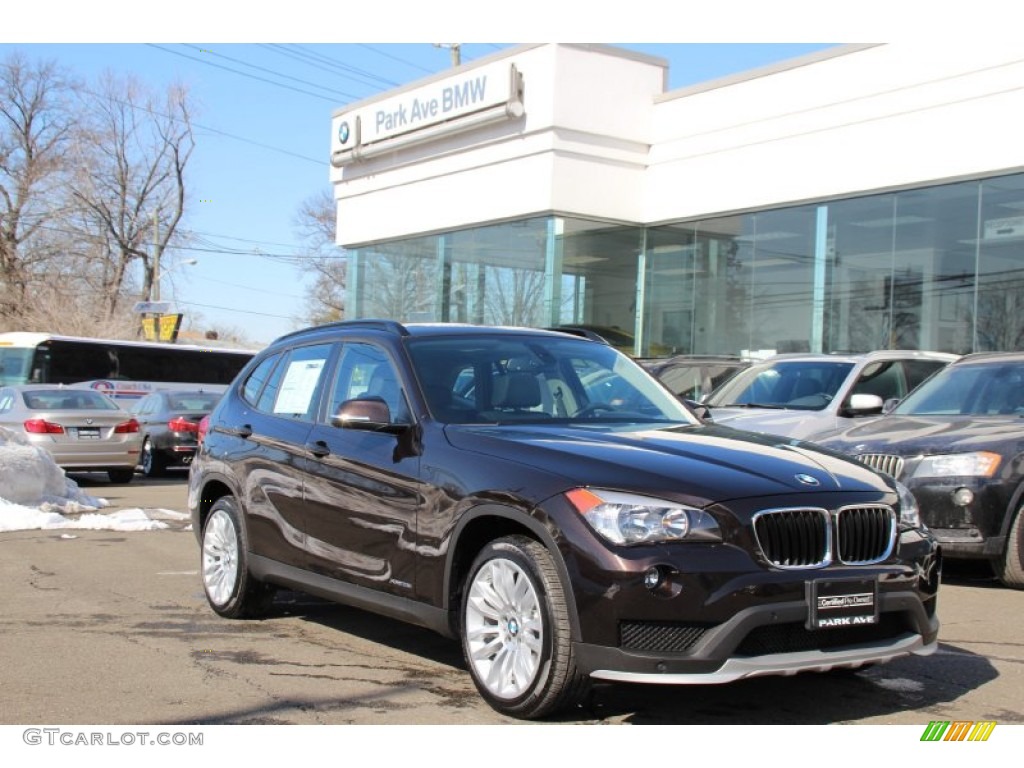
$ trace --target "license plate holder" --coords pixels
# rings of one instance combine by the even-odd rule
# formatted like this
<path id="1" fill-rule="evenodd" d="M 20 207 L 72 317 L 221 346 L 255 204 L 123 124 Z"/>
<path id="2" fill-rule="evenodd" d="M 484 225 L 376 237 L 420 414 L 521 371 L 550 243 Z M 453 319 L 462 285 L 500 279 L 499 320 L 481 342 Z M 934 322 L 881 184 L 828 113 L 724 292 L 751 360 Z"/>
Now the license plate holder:
<path id="1" fill-rule="evenodd" d="M 100 431 L 98 427 L 79 427 L 77 430 L 77 435 L 78 439 L 87 440 L 98 440 L 100 437 Z"/>
<path id="2" fill-rule="evenodd" d="M 808 609 L 807 628 L 811 630 L 827 629 L 878 624 L 879 615 L 878 594 L 878 582 L 876 578 L 857 578 L 855 579 L 824 579 L 808 581 L 806 587 Z"/>

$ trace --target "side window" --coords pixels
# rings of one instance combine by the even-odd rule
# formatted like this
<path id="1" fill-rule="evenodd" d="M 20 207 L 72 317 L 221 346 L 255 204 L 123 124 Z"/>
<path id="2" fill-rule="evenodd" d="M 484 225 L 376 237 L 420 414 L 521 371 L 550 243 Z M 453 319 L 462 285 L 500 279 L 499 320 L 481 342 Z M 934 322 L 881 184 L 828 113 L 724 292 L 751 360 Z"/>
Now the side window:
<path id="1" fill-rule="evenodd" d="M 903 363 L 908 392 L 914 389 L 927 378 L 939 370 L 945 367 L 946 363 L 942 361 L 926 360 L 908 360 Z"/>
<path id="2" fill-rule="evenodd" d="M 260 394 L 272 371 L 279 359 L 281 355 L 272 355 L 261 362 L 258 365 L 247 378 L 243 386 L 242 396 L 245 401 L 252 405 L 256 405 L 259 399 Z"/>
<path id="3" fill-rule="evenodd" d="M 298 347 L 290 351 L 282 362 L 276 369 L 264 389 L 257 404 L 259 410 L 293 418 L 309 420 L 314 417 L 322 378 L 331 352 L 331 344 L 322 344 Z"/>
<path id="4" fill-rule="evenodd" d="M 903 383 L 899 361 L 883 361 L 870 364 L 863 369 L 857 382 L 850 394 L 870 394 L 879 396 L 883 401 L 893 398 L 902 398 L 906 393 Z"/>
<path id="5" fill-rule="evenodd" d="M 388 405 L 393 423 L 407 423 L 411 421 L 410 412 L 397 370 L 385 352 L 376 346 L 364 343 L 348 343 L 343 346 L 339 365 L 330 400 L 330 414 L 334 414 L 345 401 L 357 398 L 378 397 Z"/>

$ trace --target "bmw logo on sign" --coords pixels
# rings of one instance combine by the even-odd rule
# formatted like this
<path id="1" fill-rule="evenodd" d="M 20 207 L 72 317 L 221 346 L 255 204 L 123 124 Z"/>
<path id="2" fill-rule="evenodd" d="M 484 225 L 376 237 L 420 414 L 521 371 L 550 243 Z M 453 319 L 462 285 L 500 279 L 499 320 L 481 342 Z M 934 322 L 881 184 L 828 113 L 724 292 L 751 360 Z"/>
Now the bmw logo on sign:
<path id="1" fill-rule="evenodd" d="M 350 135 L 350 129 L 347 120 L 339 125 L 338 136 L 339 139 L 342 144 L 346 144 L 348 142 Z"/>

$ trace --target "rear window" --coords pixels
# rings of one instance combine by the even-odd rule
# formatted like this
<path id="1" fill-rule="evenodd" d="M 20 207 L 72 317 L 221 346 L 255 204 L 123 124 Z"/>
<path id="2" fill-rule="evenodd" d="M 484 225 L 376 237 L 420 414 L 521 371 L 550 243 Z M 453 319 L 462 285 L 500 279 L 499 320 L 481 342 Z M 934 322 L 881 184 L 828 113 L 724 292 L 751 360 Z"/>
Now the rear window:
<path id="1" fill-rule="evenodd" d="M 118 406 L 108 398 L 100 393 L 88 390 L 72 391 L 44 390 L 26 390 L 22 395 L 26 406 L 30 409 L 51 411 L 88 409 L 105 410 L 119 410 Z"/>

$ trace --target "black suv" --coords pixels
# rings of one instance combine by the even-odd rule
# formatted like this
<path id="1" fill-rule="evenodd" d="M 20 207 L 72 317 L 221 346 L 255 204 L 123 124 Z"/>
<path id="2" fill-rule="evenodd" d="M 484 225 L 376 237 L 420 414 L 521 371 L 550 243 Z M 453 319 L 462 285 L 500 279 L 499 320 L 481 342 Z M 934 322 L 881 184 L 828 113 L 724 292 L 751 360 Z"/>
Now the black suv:
<path id="1" fill-rule="evenodd" d="M 838 453 L 701 422 L 643 367 L 606 344 L 557 332 L 448 324 L 404 325 L 389 321 L 348 321 L 300 331 L 280 338 L 252 360 L 220 400 L 189 476 L 189 506 L 201 547 L 202 582 L 213 611 L 230 618 L 257 617 L 270 608 L 275 587 L 296 589 L 396 617 L 460 639 L 469 671 L 481 695 L 500 713 L 538 718 L 567 705 L 581 694 L 589 679 L 666 684 L 723 683 L 752 676 L 857 667 L 937 648 L 936 596 L 942 563 L 935 541 L 920 525 L 913 499 L 896 481 Z"/>

